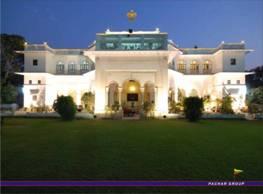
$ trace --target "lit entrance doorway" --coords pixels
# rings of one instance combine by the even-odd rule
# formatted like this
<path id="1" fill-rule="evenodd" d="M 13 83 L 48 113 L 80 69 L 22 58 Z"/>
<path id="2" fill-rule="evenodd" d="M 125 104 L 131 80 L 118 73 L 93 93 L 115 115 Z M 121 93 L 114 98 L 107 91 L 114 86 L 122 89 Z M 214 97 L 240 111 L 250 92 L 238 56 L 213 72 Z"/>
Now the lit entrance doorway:
<path id="1" fill-rule="evenodd" d="M 139 82 L 134 80 L 127 80 L 129 81 L 125 81 L 123 85 L 122 96 L 122 101 L 123 113 L 125 117 L 132 117 L 138 115 L 139 115 L 139 113 L 142 108 L 142 96 Z"/>

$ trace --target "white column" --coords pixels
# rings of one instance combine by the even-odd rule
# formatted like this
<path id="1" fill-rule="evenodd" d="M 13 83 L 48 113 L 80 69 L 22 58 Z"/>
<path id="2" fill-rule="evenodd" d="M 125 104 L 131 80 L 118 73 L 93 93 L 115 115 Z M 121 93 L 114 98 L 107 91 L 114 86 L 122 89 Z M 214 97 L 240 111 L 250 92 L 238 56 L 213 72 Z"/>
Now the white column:
<path id="1" fill-rule="evenodd" d="M 159 114 L 163 115 L 168 113 L 168 90 L 167 90 L 163 88 L 158 88 L 157 93 L 158 93 L 157 96 L 157 110 Z"/>
<path id="2" fill-rule="evenodd" d="M 77 89 L 76 92 L 76 103 L 77 105 L 81 105 L 81 93 L 79 89 Z"/>
<path id="3" fill-rule="evenodd" d="M 157 110 L 157 105 L 158 101 L 157 103 L 158 95 L 158 87 L 155 87 L 154 89 L 154 93 L 155 97 L 154 99 L 155 107 L 156 112 Z"/>
<path id="4" fill-rule="evenodd" d="M 105 92 L 105 105 L 108 106 L 109 106 L 109 88 L 107 85 Z"/>
<path id="5" fill-rule="evenodd" d="M 120 99 L 118 99 L 120 107 L 121 110 L 121 103 L 122 105 L 121 101 L 122 91 L 122 87 L 118 87 L 118 98 Z"/>
<path id="6" fill-rule="evenodd" d="M 25 107 L 29 108 L 32 103 L 32 96 L 30 94 L 30 87 L 26 85 L 24 85 L 23 88 L 24 102 L 24 107 Z"/>
<path id="7" fill-rule="evenodd" d="M 95 81 L 95 114 L 101 114 L 105 113 L 106 104 L 105 100 L 105 96 L 106 76 L 107 76 L 104 70 L 103 65 L 104 64 L 100 64 L 100 60 L 97 58 L 96 57 L 97 63 L 96 62 Z"/>
<path id="8" fill-rule="evenodd" d="M 144 102 L 144 96 L 145 88 L 143 87 L 140 88 L 141 94 L 141 103 L 143 106 Z"/>
<path id="9" fill-rule="evenodd" d="M 105 88 L 96 88 L 95 91 L 95 111 L 96 115 L 98 112 L 98 114 L 106 112 L 105 111 Z"/>

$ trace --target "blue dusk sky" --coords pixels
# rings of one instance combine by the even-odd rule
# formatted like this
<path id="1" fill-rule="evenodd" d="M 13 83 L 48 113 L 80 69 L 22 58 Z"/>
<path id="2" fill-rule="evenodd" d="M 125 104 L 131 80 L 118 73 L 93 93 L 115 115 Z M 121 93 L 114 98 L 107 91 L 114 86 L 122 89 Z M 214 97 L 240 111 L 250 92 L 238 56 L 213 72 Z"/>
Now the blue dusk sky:
<path id="1" fill-rule="evenodd" d="M 24 36 L 29 43 L 38 43 L 47 42 L 52 48 L 85 48 L 95 40 L 95 36 L 97 32 L 103 32 L 109 27 L 112 31 L 125 30 L 132 28 L 135 30 L 154 30 L 157 26 L 162 31 L 168 33 L 169 38 L 181 47 L 192 47 L 197 44 L 200 47 L 216 47 L 221 41 L 230 42 L 239 42 L 244 39 L 248 48 L 256 50 L 247 56 L 246 65 L 247 69 L 263 64 L 263 0 L 1 0 L 1 33 L 16 34 Z M 133 23 L 127 20 L 126 13 L 132 9 L 137 12 L 137 19 Z"/>

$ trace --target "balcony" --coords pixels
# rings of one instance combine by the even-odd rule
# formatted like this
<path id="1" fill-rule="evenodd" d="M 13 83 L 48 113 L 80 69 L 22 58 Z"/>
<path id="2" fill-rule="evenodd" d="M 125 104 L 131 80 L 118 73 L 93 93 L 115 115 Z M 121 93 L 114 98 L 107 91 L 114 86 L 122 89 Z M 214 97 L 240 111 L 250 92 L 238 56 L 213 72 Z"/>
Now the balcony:
<path id="1" fill-rule="evenodd" d="M 64 68 L 63 70 L 57 69 L 56 70 L 56 74 L 61 75 L 65 74 Z"/>
<path id="2" fill-rule="evenodd" d="M 90 71 L 92 71 L 92 68 L 91 70 L 87 69 L 79 69 L 81 70 L 77 69 L 73 69 L 72 71 L 72 69 L 67 71 L 63 70 L 56 70 L 56 75 L 81 75 Z"/>
<path id="3" fill-rule="evenodd" d="M 87 69 L 81 69 L 79 70 L 80 74 L 83 74 L 89 72 L 89 70 Z"/>
<path id="4" fill-rule="evenodd" d="M 199 74 L 199 69 L 190 69 L 190 74 Z"/>
<path id="5" fill-rule="evenodd" d="M 76 69 L 68 69 L 68 74 L 71 75 L 79 74 Z"/>
<path id="6" fill-rule="evenodd" d="M 211 74 L 212 73 L 212 69 L 203 69 L 203 72 L 201 73 L 206 74 Z"/>
<path id="7" fill-rule="evenodd" d="M 95 68 L 94 64 L 86 65 L 86 64 L 84 65 L 82 64 L 78 67 L 77 65 L 69 66 L 66 70 L 65 67 L 63 64 L 59 64 L 57 65 L 56 66 L 56 75 L 81 75 L 90 71 L 94 70 Z M 79 68 L 80 66 L 80 70 Z"/>
<path id="8" fill-rule="evenodd" d="M 186 64 L 185 64 L 181 62 L 177 65 L 177 71 L 182 73 L 186 73 Z"/>
<path id="9" fill-rule="evenodd" d="M 186 69 L 177 69 L 177 71 L 182 73 L 186 74 Z"/>

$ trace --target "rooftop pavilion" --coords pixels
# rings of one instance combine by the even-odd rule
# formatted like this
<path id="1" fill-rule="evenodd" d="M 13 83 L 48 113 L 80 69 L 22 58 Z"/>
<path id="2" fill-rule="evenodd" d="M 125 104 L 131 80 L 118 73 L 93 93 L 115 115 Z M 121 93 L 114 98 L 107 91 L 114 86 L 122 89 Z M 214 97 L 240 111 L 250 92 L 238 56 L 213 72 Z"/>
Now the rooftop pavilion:
<path id="1" fill-rule="evenodd" d="M 168 34 L 164 32 L 160 32 L 160 31 L 157 27 L 156 30 L 152 31 L 134 31 L 130 29 L 131 30 L 125 31 L 115 31 L 113 32 L 108 29 L 103 33 L 97 33 L 96 36 L 96 50 L 111 50 L 109 51 L 116 50 L 122 51 L 125 50 L 167 50 L 167 46 L 168 42 L 167 40 Z"/>

